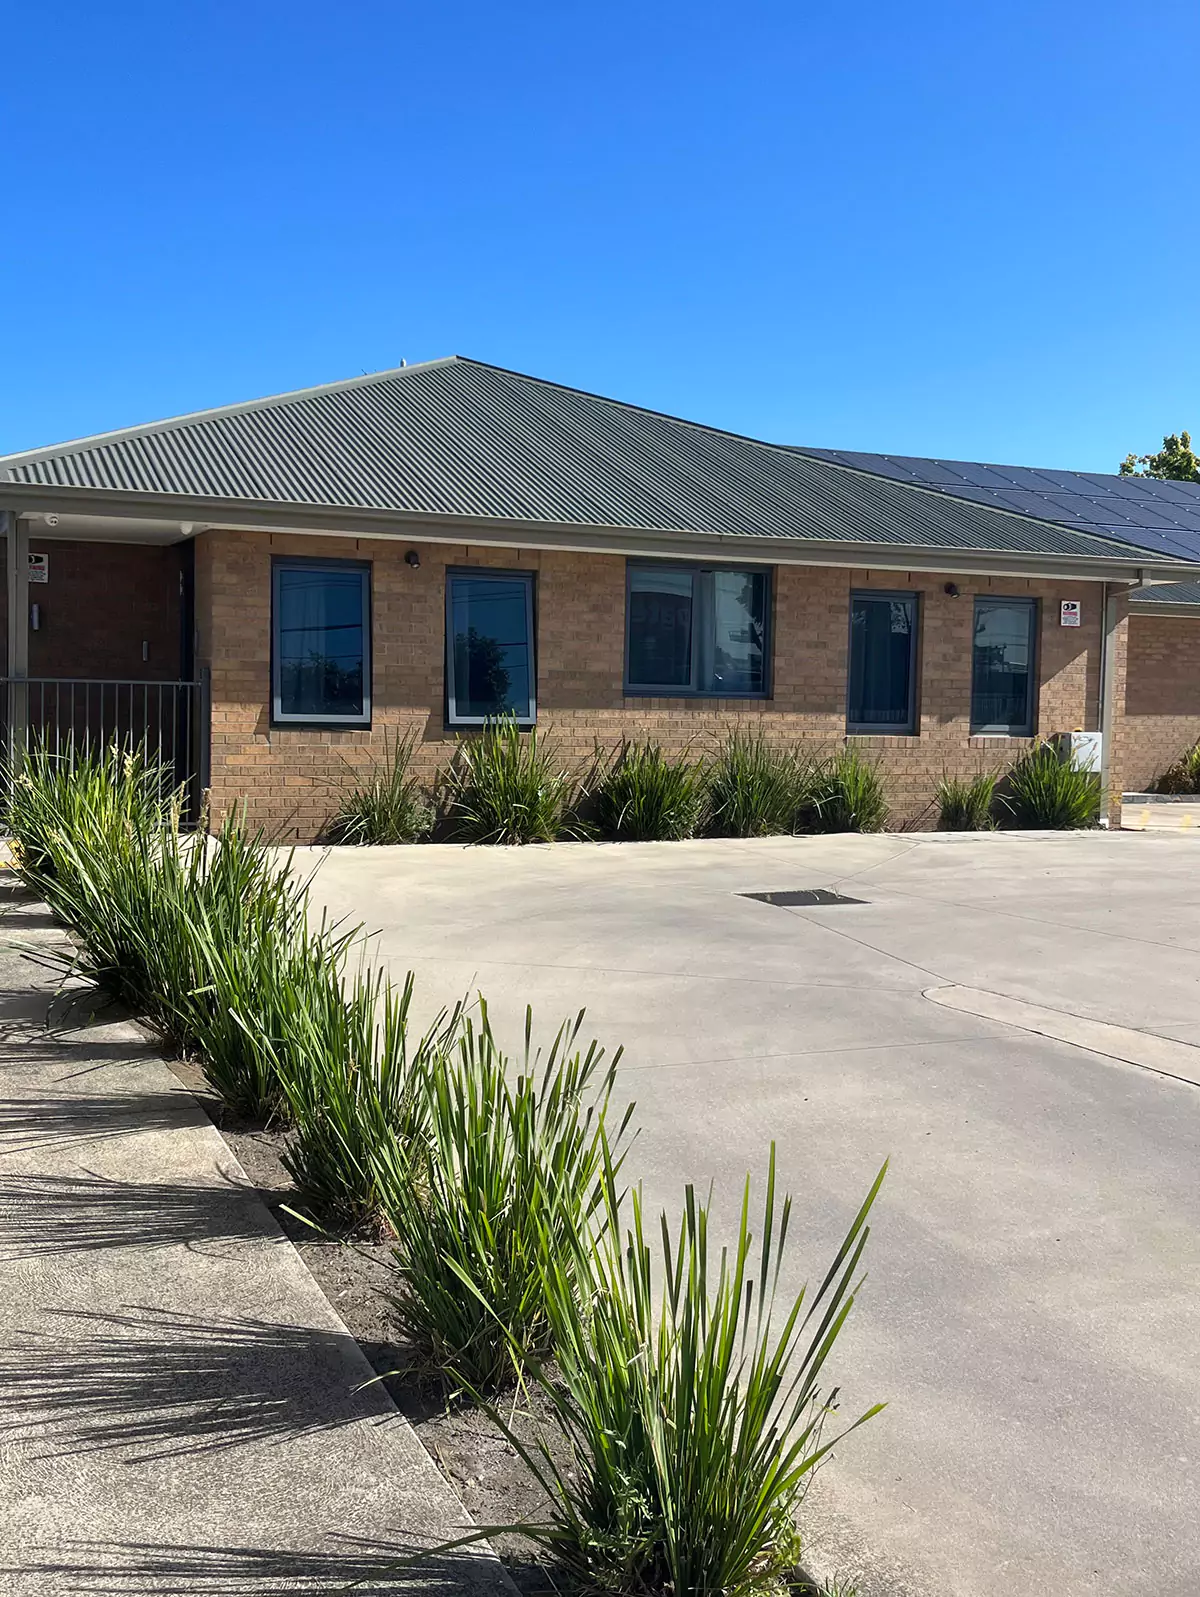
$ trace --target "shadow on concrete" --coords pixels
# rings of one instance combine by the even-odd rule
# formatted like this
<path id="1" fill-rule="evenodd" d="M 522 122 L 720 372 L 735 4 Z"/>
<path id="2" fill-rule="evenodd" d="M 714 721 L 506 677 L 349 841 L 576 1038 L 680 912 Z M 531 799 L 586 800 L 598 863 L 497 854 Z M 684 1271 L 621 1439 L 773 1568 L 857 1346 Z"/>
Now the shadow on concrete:
<path id="1" fill-rule="evenodd" d="M 45 1310 L 49 1329 L 0 1354 L 0 1433 L 43 1439 L 42 1458 L 121 1449 L 136 1461 L 174 1457 L 331 1429 L 368 1418 L 385 1419 L 395 1413 L 375 1386 L 356 1390 L 365 1371 L 357 1345 L 347 1333 L 245 1318 L 213 1320 L 142 1308 L 119 1314 Z"/>
<path id="2" fill-rule="evenodd" d="M 0 1158 L 34 1149 L 97 1141 L 141 1132 L 179 1129 L 196 1123 L 196 1100 L 182 1087 L 175 1091 L 134 1093 L 105 1093 L 84 1097 L 35 1097 L 0 1099 Z"/>
<path id="3" fill-rule="evenodd" d="M 32 907 L 32 901 L 10 901 L 0 906 L 0 932 L 18 932 L 55 930 L 62 933 L 64 924 L 48 910 Z"/>
<path id="4" fill-rule="evenodd" d="M 225 1238 L 272 1238 L 278 1233 L 262 1203 L 283 1200 L 284 1192 L 259 1194 L 255 1189 L 231 1181 L 189 1186 L 170 1183 L 125 1183 L 99 1176 L 0 1176 L 0 1257 L 23 1258 L 125 1247 L 146 1248 L 197 1244 Z"/>
<path id="5" fill-rule="evenodd" d="M 336 1537 L 321 1551 L 286 1551 L 248 1547 L 173 1546 L 108 1543 L 81 1544 L 76 1558 L 42 1562 L 25 1558 L 10 1590 L 20 1593 L 22 1576 L 34 1585 L 53 1576 L 55 1592 L 86 1594 L 162 1594 L 166 1597 L 264 1597 L 282 1592 L 302 1594 L 338 1593 L 351 1586 L 363 1597 L 386 1597 L 403 1592 L 421 1592 L 430 1597 L 460 1597 L 475 1592 L 497 1593 L 502 1579 L 495 1561 L 479 1550 L 468 1547 L 448 1553 L 429 1553 L 400 1541 L 377 1544 L 351 1537 Z M 524 1594 L 550 1596 L 556 1590 L 534 1563 L 513 1565 L 507 1564 Z"/>

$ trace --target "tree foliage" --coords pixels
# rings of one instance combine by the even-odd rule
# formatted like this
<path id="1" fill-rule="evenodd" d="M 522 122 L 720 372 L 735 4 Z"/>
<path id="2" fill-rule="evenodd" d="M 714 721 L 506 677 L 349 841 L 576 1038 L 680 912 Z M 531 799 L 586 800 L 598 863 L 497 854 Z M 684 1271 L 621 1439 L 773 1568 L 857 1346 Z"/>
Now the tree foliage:
<path id="1" fill-rule="evenodd" d="M 1185 430 L 1180 433 L 1164 436 L 1162 449 L 1158 453 L 1138 456 L 1131 453 L 1120 463 L 1120 474 L 1124 476 L 1143 476 L 1160 479 L 1200 482 L 1200 460 L 1193 450 L 1190 434 Z"/>

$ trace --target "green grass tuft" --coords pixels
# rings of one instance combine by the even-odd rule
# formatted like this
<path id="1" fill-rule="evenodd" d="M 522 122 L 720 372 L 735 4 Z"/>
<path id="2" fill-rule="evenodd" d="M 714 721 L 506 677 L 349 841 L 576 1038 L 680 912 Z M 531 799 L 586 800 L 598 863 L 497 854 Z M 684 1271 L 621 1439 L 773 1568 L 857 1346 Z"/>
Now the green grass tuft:
<path id="1" fill-rule="evenodd" d="M 983 772 L 972 778 L 956 778 L 944 776 L 937 786 L 936 796 L 939 812 L 939 829 L 945 831 L 979 831 L 995 829 L 993 813 L 998 778 L 995 772 Z"/>
<path id="2" fill-rule="evenodd" d="M 808 794 L 808 769 L 794 752 L 768 743 L 760 728 L 734 727 L 726 734 L 707 766 L 709 829 L 717 835 L 747 837 L 791 833 L 795 828 L 798 814 Z"/>
<path id="3" fill-rule="evenodd" d="M 1018 828 L 1063 830 L 1094 827 L 1099 820 L 1101 805 L 1101 782 L 1098 774 L 1085 771 L 1063 759 L 1054 744 L 1045 741 L 1020 758 L 1010 770 L 1002 785 L 1000 801 L 1011 817 L 1011 824 Z"/>
<path id="4" fill-rule="evenodd" d="M 383 755 L 371 757 L 365 774 L 353 766 L 354 778 L 326 830 L 330 842 L 363 845 L 387 845 L 416 843 L 427 837 L 433 827 L 433 809 L 423 795 L 418 780 L 409 770 L 417 739 L 417 731 L 392 737 L 385 727 Z"/>
<path id="5" fill-rule="evenodd" d="M 441 795 L 451 835 L 475 843 L 523 844 L 553 841 L 571 831 L 569 819 L 579 786 L 578 779 L 559 764 L 552 745 L 540 738 L 536 728 L 524 733 L 511 715 L 489 723 L 478 736 L 460 740 L 441 782 Z"/>
<path id="6" fill-rule="evenodd" d="M 1191 748 L 1157 777 L 1151 786 L 1151 790 L 1159 793 L 1180 795 L 1200 793 L 1200 742 Z"/>
<path id="7" fill-rule="evenodd" d="M 602 836 L 619 841 L 679 840 L 693 837 L 704 817 L 706 805 L 705 775 L 699 765 L 683 758 L 669 759 L 657 744 L 624 742 L 603 766 L 593 796 L 596 824 Z"/>
<path id="8" fill-rule="evenodd" d="M 583 1013 L 560 1029 L 544 1063 L 530 1051 L 531 1015 L 526 1016 L 525 1057 L 514 1082 L 509 1080 L 508 1061 L 496 1046 L 483 1002 L 479 1024 L 467 1020 L 450 1056 L 426 1054 L 413 1075 L 424 1136 L 380 1181 L 384 1214 L 398 1238 L 393 1304 L 400 1327 L 448 1378 L 478 1392 L 494 1390 L 515 1380 L 522 1354 L 543 1357 L 550 1349 L 551 1325 L 544 1281 L 550 1262 L 571 1256 L 597 1202 L 603 1133 L 619 1055 L 607 1066 L 597 1043 L 577 1048 Z"/>
<path id="9" fill-rule="evenodd" d="M 867 759 L 857 748 L 850 746 L 840 751 L 817 768 L 804 807 L 803 825 L 805 830 L 824 833 L 872 833 L 884 830 L 889 812 L 880 763 Z"/>
<path id="10" fill-rule="evenodd" d="M 710 1209 L 689 1186 L 675 1239 L 663 1214 L 657 1251 L 646 1231 L 640 1194 L 633 1194 L 632 1224 L 624 1231 L 613 1170 L 605 1170 L 602 1233 L 594 1246 L 582 1232 L 568 1249 L 552 1255 L 547 1287 L 556 1370 L 528 1358 L 525 1366 L 549 1402 L 560 1445 L 524 1443 L 493 1407 L 491 1411 L 540 1483 L 551 1504 L 546 1523 L 524 1530 L 550 1554 L 576 1589 L 638 1597 L 646 1593 L 783 1594 L 800 1553 L 794 1517 L 812 1471 L 840 1439 L 879 1411 L 879 1404 L 827 1437 L 839 1392 L 823 1387 L 825 1365 L 854 1302 L 854 1284 L 869 1231 L 867 1217 L 884 1178 L 881 1170 L 820 1287 L 774 1310 L 790 1215 L 790 1198 L 777 1205 L 772 1146 L 760 1239 L 752 1239 L 747 1181 L 734 1248 L 714 1258 L 709 1241 Z"/>

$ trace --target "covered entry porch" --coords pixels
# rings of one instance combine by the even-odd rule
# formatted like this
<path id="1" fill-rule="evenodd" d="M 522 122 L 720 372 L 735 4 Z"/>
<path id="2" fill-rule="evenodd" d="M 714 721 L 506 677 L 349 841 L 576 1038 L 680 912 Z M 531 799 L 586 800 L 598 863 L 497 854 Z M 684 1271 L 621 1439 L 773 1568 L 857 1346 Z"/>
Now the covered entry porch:
<path id="1" fill-rule="evenodd" d="M 53 751 L 117 741 L 147 748 L 188 790 L 193 807 L 207 782 L 208 716 L 204 682 L 195 669 L 191 543 L 177 523 L 118 522 L 110 518 L 4 512 L 0 520 L 6 578 L 4 589 L 5 672 L 0 694 L 4 746 L 11 755 L 36 737 Z"/>

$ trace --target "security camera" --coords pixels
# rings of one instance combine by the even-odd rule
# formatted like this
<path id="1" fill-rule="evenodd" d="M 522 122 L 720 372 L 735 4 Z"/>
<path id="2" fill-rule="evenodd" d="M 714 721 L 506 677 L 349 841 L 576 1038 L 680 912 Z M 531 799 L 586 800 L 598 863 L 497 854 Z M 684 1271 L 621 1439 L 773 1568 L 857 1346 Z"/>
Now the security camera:
<path id="1" fill-rule="evenodd" d="M 58 527 L 60 519 L 57 514 L 50 513 L 45 515 L 45 524 L 50 527 Z"/>

